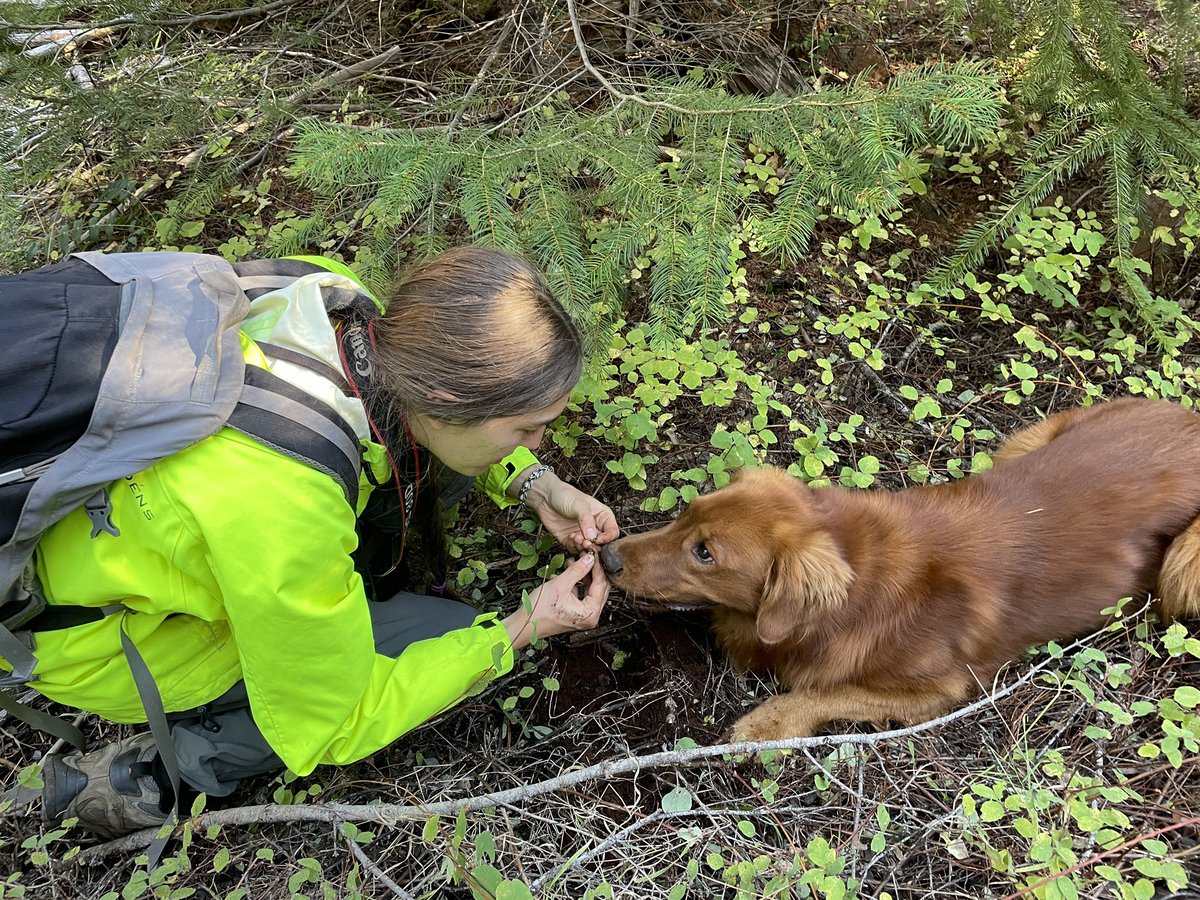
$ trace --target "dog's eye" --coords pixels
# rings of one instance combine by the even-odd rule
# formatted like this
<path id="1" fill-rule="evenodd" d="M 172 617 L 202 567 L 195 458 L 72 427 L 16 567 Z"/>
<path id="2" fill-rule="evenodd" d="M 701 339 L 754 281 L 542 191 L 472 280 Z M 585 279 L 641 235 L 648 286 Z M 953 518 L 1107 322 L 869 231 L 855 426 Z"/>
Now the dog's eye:
<path id="1" fill-rule="evenodd" d="M 709 564 L 715 561 L 713 557 L 704 543 L 700 543 L 695 546 L 693 553 L 700 562 Z"/>

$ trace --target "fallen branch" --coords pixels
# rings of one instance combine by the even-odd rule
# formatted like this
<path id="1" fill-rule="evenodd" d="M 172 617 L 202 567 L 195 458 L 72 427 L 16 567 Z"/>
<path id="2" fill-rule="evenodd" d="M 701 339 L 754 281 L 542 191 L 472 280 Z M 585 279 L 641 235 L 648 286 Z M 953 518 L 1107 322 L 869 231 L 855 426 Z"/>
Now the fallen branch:
<path id="1" fill-rule="evenodd" d="M 114 28 L 95 27 L 89 28 L 46 29 L 28 32 L 13 32 L 8 37 L 8 43 L 22 47 L 21 54 L 32 59 L 50 54 L 58 55 L 71 52 L 77 47 L 89 42 L 104 39 L 113 34 Z"/>
<path id="2" fill-rule="evenodd" d="M 74 63 L 68 68 L 67 73 L 68 77 L 78 85 L 82 90 L 94 90 L 95 85 L 85 67 L 79 63 Z"/>
<path id="3" fill-rule="evenodd" d="M 682 813 L 659 810 L 635 821 L 614 833 L 586 853 L 573 858 L 556 869 L 551 870 L 530 884 L 530 893 L 536 892 L 545 886 L 547 882 L 558 879 L 569 871 L 587 862 L 620 843 L 632 834 L 665 818 L 680 817 Z"/>
<path id="4" fill-rule="evenodd" d="M 402 52 L 402 45 L 396 45 L 382 53 L 339 70 L 296 91 L 284 101 L 288 104 L 296 104 L 316 93 L 337 85 L 363 76 L 386 64 Z M 219 135 L 179 159 L 174 177 L 188 169 L 206 156 L 217 143 L 247 133 L 259 124 L 263 116 L 258 114 L 224 131 Z M 168 180 L 155 172 L 144 183 L 100 218 L 89 225 L 89 229 L 100 229 L 112 223 L 132 206 L 140 202 Z"/>
<path id="5" fill-rule="evenodd" d="M 374 56 L 338 70 L 303 87 L 289 96 L 285 102 L 289 104 L 294 104 L 328 88 L 362 77 L 384 66 L 396 57 L 405 52 L 406 47 L 400 43 Z"/>
<path id="6" fill-rule="evenodd" d="M 306 821 L 338 823 L 350 821 L 393 825 L 398 822 L 424 821 L 434 815 L 450 816 L 505 804 L 514 804 L 585 783 L 604 780 L 648 769 L 704 763 L 714 758 L 818 747 L 866 745 L 921 734 L 993 706 L 996 702 L 1028 682 L 1053 660 L 1038 664 L 1009 685 L 973 703 L 940 717 L 905 728 L 866 734 L 842 734 L 755 742 L 741 741 L 610 760 L 586 768 L 570 771 L 545 781 L 473 797 L 427 804 L 343 804 L 335 803 L 294 806 L 266 804 L 208 812 L 190 820 L 196 832 L 212 826 L 237 826 Z M 105 857 L 143 848 L 156 836 L 158 829 L 148 828 L 84 851 L 78 858 L 89 863 Z"/>
<path id="7" fill-rule="evenodd" d="M 188 26 L 203 22 L 227 21 L 265 14 L 295 4 L 299 0 L 275 0 L 271 2 L 246 8 L 204 13 L 185 17 L 161 19 L 145 19 L 134 16 L 125 16 L 106 21 L 92 27 L 96 29 L 109 29 L 125 26 Z M 38 8 L 46 6 L 45 0 L 20 0 L 26 4 Z M 0 21 L 0 27 L 22 27 L 13 23 Z"/>
<path id="8" fill-rule="evenodd" d="M 132 206 L 142 200 L 167 180 L 155 172 L 144 183 L 99 219 L 89 225 L 89 229 L 100 229 L 111 223 Z M 205 156 L 218 141 L 228 139 L 246 133 L 256 124 L 255 119 L 251 119 L 226 130 L 216 138 L 177 160 L 177 173 L 185 171 Z"/>
<path id="9" fill-rule="evenodd" d="M 447 134 L 453 134 L 461 121 L 471 98 L 485 79 L 500 51 L 514 30 L 518 17 L 523 12 L 524 6 L 513 10 L 507 18 L 501 32 L 475 78 L 464 94 L 459 108 L 454 115 L 447 129 Z"/>
<path id="10" fill-rule="evenodd" d="M 530 892 L 535 893 L 568 872 L 578 868 L 621 843 L 631 835 L 658 821 L 675 819 L 694 818 L 718 819 L 725 817 L 750 818 L 758 817 L 778 820 L 778 813 L 810 813 L 818 807 L 775 807 L 768 805 L 758 809 L 714 809 L 708 808 L 693 810 L 672 811 L 658 810 L 622 828 L 585 853 L 574 856 L 566 862 L 536 879 L 529 886 Z"/>

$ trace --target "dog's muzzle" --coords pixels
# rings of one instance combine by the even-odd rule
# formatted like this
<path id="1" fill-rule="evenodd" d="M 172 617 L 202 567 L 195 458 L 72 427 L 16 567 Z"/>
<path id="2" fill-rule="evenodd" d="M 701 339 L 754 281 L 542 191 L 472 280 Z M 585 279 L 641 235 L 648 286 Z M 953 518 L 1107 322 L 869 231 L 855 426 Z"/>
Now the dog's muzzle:
<path id="1" fill-rule="evenodd" d="M 696 600 L 682 601 L 653 599 L 626 592 L 625 600 L 632 606 L 644 610 L 653 612 L 674 611 L 687 612 L 710 608 L 714 604 L 707 600 Z M 619 580 L 624 571 L 624 563 L 618 546 L 620 540 L 603 546 L 600 551 L 600 561 L 606 573 L 618 588 L 624 590 Z"/>
<path id="2" fill-rule="evenodd" d="M 624 568 L 620 553 L 617 547 L 620 541 L 603 545 L 600 551 L 600 560 L 606 574 L 612 578 L 619 577 L 622 573 Z"/>

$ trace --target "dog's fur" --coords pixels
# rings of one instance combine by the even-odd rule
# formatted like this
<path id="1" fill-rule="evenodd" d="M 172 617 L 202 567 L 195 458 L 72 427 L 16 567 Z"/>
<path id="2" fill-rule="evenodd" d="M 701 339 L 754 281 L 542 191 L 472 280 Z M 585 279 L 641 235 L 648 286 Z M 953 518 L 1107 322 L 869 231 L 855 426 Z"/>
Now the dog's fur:
<path id="1" fill-rule="evenodd" d="M 711 605 L 717 641 L 738 667 L 774 670 L 787 691 L 772 698 L 736 722 L 732 735 L 758 741 L 810 735 L 833 720 L 914 723 L 939 715 L 987 686 L 1000 667 L 1032 645 L 1088 633 L 1110 620 L 1102 611 L 1125 597 L 1159 596 L 1156 607 L 1162 620 L 1200 615 L 1200 416 L 1167 401 L 1125 399 L 1059 414 L 1016 434 L 995 453 L 993 470 L 949 483 L 894 492 L 811 489 L 777 469 L 746 470 L 727 487 L 697 499 L 669 526 L 609 543 L 600 556 L 614 586 L 659 605 Z"/>

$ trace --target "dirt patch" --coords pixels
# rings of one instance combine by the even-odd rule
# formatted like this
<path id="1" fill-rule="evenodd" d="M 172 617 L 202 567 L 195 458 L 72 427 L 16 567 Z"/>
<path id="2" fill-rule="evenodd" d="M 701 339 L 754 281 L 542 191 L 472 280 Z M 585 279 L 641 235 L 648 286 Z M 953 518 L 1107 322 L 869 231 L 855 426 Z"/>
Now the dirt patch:
<path id="1" fill-rule="evenodd" d="M 701 742 L 715 740 L 729 723 L 729 712 L 714 705 L 713 688 L 725 677 L 724 665 L 713 645 L 705 614 L 645 614 L 618 608 L 611 613 L 607 624 L 596 637 L 557 641 L 549 650 L 561 687 L 540 697 L 531 715 L 561 728 L 564 722 L 602 710 L 625 710 L 623 738 L 631 750 L 640 751 L 660 746 L 671 747 L 682 736 Z"/>

